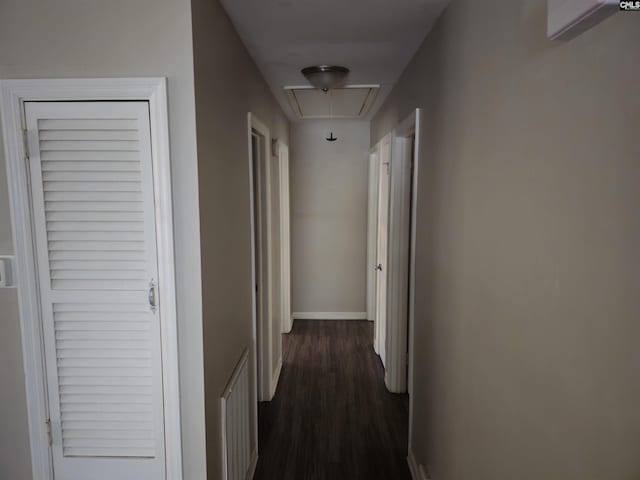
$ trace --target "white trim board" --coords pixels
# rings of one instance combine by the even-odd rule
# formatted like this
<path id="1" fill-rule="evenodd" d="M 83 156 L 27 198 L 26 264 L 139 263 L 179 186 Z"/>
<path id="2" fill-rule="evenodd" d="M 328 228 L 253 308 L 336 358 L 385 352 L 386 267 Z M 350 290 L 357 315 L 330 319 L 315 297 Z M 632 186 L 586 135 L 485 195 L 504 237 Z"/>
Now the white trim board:
<path id="1" fill-rule="evenodd" d="M 254 414 L 257 426 L 257 401 L 271 401 L 270 395 L 273 367 L 272 334 L 273 288 L 271 275 L 273 271 L 272 247 L 273 241 L 272 233 L 271 196 L 271 136 L 269 128 L 249 111 L 247 118 L 248 122 L 248 137 L 250 196 L 252 285 L 258 285 L 260 296 L 267 301 L 266 309 L 259 321 L 256 317 L 256 309 L 260 307 L 257 293 L 252 287 L 252 311 L 254 330 L 254 336 L 253 340 L 256 363 L 255 369 L 257 398 L 254 403 L 256 408 Z M 265 201 L 264 212 L 266 216 L 266 232 L 259 232 L 257 222 L 264 220 L 254 210 L 254 182 L 262 180 L 253 178 L 253 165 L 252 136 L 254 131 L 264 138 L 261 157 L 264 179 L 263 184 L 265 188 Z M 266 253 L 266 258 L 262 258 L 262 252 L 256 260 L 256 231 L 262 235 L 264 244 L 260 246 Z M 256 266 L 256 262 L 263 262 L 264 272 L 262 282 L 258 281 Z"/>
<path id="2" fill-rule="evenodd" d="M 395 348 L 391 353 L 387 368 L 385 368 L 385 382 L 391 391 L 407 391 L 409 395 L 409 436 L 408 441 L 409 451 L 412 447 L 414 400 L 413 394 L 415 335 L 415 306 L 416 290 L 415 283 L 416 243 L 418 200 L 418 180 L 420 163 L 425 161 L 427 152 L 424 147 L 422 130 L 423 126 L 423 110 L 418 108 L 396 126 L 392 134 L 395 142 L 399 140 L 403 141 L 414 135 L 413 168 L 411 190 L 411 218 L 403 218 L 398 231 L 409 232 L 410 246 L 408 258 L 409 272 L 407 285 L 403 285 L 401 293 L 396 293 L 397 298 L 406 298 L 408 293 L 408 323 L 406 331 L 395 329 L 387 329 L 388 338 L 387 342 Z M 397 360 L 399 349 L 404 347 L 408 340 L 408 351 L 405 359 Z M 397 282 L 392 282 L 391 288 L 395 288 Z M 406 385 L 402 385 L 406 379 Z M 375 343 L 376 349 L 379 344 Z"/>
<path id="3" fill-rule="evenodd" d="M 367 320 L 367 312 L 295 312 L 291 314 L 293 319 L 308 320 Z"/>
<path id="4" fill-rule="evenodd" d="M 413 480 L 431 480 L 431 477 L 427 474 L 423 465 L 419 465 L 411 449 L 409 449 L 407 459 L 408 466 Z"/>
<path id="5" fill-rule="evenodd" d="M 411 132 L 393 131 L 392 144 L 390 190 L 390 202 L 388 228 L 387 293 L 386 348 L 385 382 L 389 391 L 396 393 L 403 393 L 407 391 L 407 355 L 409 311 L 409 274 L 410 270 L 411 200 L 411 176 L 413 141 Z"/>
<path id="6" fill-rule="evenodd" d="M 247 152 L 249 179 L 249 192 L 250 226 L 251 290 L 252 324 L 253 372 L 254 386 L 251 400 L 252 404 L 252 414 L 254 425 L 255 425 L 253 439 L 257 457 L 258 445 L 258 400 L 260 393 L 261 384 L 259 379 L 258 364 L 257 337 L 257 317 L 256 308 L 257 298 L 255 286 L 256 280 L 255 230 L 254 193 L 253 159 L 252 136 L 252 113 L 247 113 Z"/>
<path id="7" fill-rule="evenodd" d="M 369 157 L 369 175 L 368 198 L 367 242 L 367 263 L 366 267 L 367 289 L 367 313 L 369 321 L 375 321 L 376 299 L 376 288 L 377 272 L 376 267 L 377 261 L 377 219 L 378 213 L 377 208 L 379 173 L 379 159 L 378 144 L 370 150 Z"/>
<path id="8" fill-rule="evenodd" d="M 281 333 L 289 333 L 292 327 L 291 308 L 291 255 L 290 240 L 291 236 L 290 231 L 290 186 L 289 163 L 289 146 L 279 141 L 278 146 L 279 182 L 278 186 L 279 194 L 280 244 L 280 278 L 282 322 L 281 329 Z"/>
<path id="9" fill-rule="evenodd" d="M 241 355 L 240 359 L 236 365 L 230 378 L 220 398 L 220 416 L 221 420 L 220 424 L 221 430 L 222 460 L 221 464 L 222 468 L 222 478 L 228 480 L 228 471 L 229 467 L 228 458 L 228 447 L 229 439 L 227 433 L 227 420 L 226 418 L 229 398 L 236 386 L 235 384 L 245 365 L 249 368 L 249 355 L 250 351 L 247 347 Z M 252 474 L 255 467 L 254 458 L 257 463 L 257 445 L 254 445 L 251 454 L 250 463 L 248 469 Z M 249 374 L 248 383 L 251 380 Z M 251 402 L 252 398 L 248 400 Z"/>
<path id="10" fill-rule="evenodd" d="M 413 423 L 414 401 L 414 362 L 415 340 L 415 309 L 416 287 L 415 283 L 417 228 L 418 192 L 418 182 L 419 170 L 422 157 L 426 155 L 426 151 L 423 145 L 423 138 L 422 129 L 424 124 L 423 120 L 423 109 L 419 108 L 415 112 L 415 123 L 412 128 L 412 114 L 402 123 L 398 129 L 400 131 L 413 128 L 415 135 L 413 176 L 412 195 L 411 230 L 411 234 L 409 290 L 408 358 L 407 389 L 409 396 L 409 433 L 408 444 L 410 451 L 412 448 Z"/>
<path id="11" fill-rule="evenodd" d="M 177 334 L 172 207 L 166 83 L 165 78 L 115 78 L 111 79 L 46 79 L 0 80 L 0 97 L 14 247 L 24 367 L 25 373 L 29 433 L 33 478 L 40 480 L 53 480 L 53 466 L 45 421 L 48 417 L 42 344 L 42 333 L 32 232 L 25 145 L 23 140 L 24 118 L 24 101 L 57 101 L 132 100 L 149 102 L 151 135 L 159 278 L 159 289 L 162 300 L 161 331 L 165 437 L 166 479 L 182 480 L 182 454 Z"/>
<path id="12" fill-rule="evenodd" d="M 252 455 L 248 473 L 247 475 L 247 479 L 253 479 L 256 470 L 258 458 L 258 453 L 257 448 L 253 451 Z"/>
<path id="13" fill-rule="evenodd" d="M 276 366 L 276 370 L 273 375 L 271 379 L 270 392 L 270 396 L 272 399 L 275 395 L 279 381 L 283 364 L 282 357 L 283 356 L 281 356 L 278 361 L 278 362 Z"/>
<path id="14" fill-rule="evenodd" d="M 389 318 L 387 324 L 387 363 L 385 371 L 385 382 L 389 390 L 398 393 L 408 391 L 410 397 L 410 423 L 412 419 L 414 327 L 416 237 L 418 201 L 418 174 L 422 151 L 421 119 L 422 109 L 416 109 L 396 127 L 392 133 L 393 154 L 392 167 L 392 193 L 389 232 L 390 255 L 388 272 L 389 278 Z M 413 156 L 410 146 L 413 137 Z M 412 429 L 411 422 L 408 428 L 411 435 Z M 408 297 L 409 301 L 402 301 Z M 408 168 L 412 165 L 413 171 Z"/>

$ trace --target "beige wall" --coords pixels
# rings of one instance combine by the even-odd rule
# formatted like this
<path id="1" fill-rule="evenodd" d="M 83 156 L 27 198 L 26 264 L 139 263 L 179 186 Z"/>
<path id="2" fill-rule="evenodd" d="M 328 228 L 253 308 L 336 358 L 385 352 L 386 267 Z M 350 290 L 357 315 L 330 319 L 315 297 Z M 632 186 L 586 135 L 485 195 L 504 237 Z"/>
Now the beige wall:
<path id="1" fill-rule="evenodd" d="M 417 257 L 414 450 L 419 461 L 429 465 L 436 480 L 603 480 L 630 480 L 640 478 L 640 396 L 639 368 L 640 310 L 640 215 L 640 98 L 636 88 L 640 81 L 640 17 L 621 12 L 567 44 L 546 40 L 546 0 L 454 0 L 417 54 L 372 124 L 373 142 L 416 107 L 426 108 L 426 126 L 419 186 Z"/>
<path id="2" fill-rule="evenodd" d="M 369 126 L 368 122 L 357 120 L 308 120 L 292 125 L 292 134 L 290 176 L 291 214 L 291 230 L 292 312 L 366 312 L 366 274 Z M 330 128 L 339 139 L 335 142 L 328 142 L 324 139 L 329 133 Z"/>
<path id="3" fill-rule="evenodd" d="M 168 76 L 169 113 L 174 208 L 182 415 L 185 480 L 202 480 L 205 476 L 204 403 L 200 277 L 199 232 L 192 47 L 190 6 L 188 0 L 117 0 L 105 2 L 98 0 L 44 2 L 36 0 L 1 0 L 0 5 L 0 78 Z M 27 480 L 31 478 L 20 333 L 15 291 L 0 291 L 0 334 L 2 427 L 0 431 L 0 478 Z M 13 253 L 3 152 L 0 153 L 0 254 Z"/>
<path id="4" fill-rule="evenodd" d="M 209 479 L 221 478 L 219 399 L 243 351 L 252 344 L 251 271 L 251 250 L 247 121 L 247 113 L 251 112 L 270 127 L 271 135 L 288 144 L 288 123 L 217 0 L 192 0 L 193 20 L 199 179 L 200 191 L 200 213 L 202 256 L 202 277 L 205 350 L 205 374 L 208 466 Z"/>
<path id="5" fill-rule="evenodd" d="M 16 289 L 0 289 L 0 403 L 2 407 L 0 435 L 0 478 L 31 479 L 31 463 L 27 420 L 26 401 L 19 320 Z"/>

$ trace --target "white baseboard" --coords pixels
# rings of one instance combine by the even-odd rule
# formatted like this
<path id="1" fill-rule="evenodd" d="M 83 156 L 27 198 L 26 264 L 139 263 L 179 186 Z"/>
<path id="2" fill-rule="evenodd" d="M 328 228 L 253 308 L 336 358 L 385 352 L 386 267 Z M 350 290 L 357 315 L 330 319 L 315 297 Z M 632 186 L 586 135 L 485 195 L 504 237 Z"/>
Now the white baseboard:
<path id="1" fill-rule="evenodd" d="M 248 480 L 252 480 L 255 474 L 258 458 L 257 447 L 253 452 L 251 457 L 251 461 L 249 467 L 246 478 Z"/>
<path id="2" fill-rule="evenodd" d="M 294 312 L 292 315 L 294 319 L 309 320 L 367 320 L 367 312 Z"/>
<path id="3" fill-rule="evenodd" d="M 413 480 L 431 480 L 430 476 L 426 472 L 423 465 L 418 465 L 412 450 L 409 449 L 407 460 L 411 475 Z"/>
<path id="4" fill-rule="evenodd" d="M 294 318 L 292 314 L 292 317 L 288 323 L 288 324 L 285 325 L 283 322 L 283 326 L 282 331 L 281 333 L 286 334 L 291 333 L 291 332 L 293 325 Z"/>
<path id="5" fill-rule="evenodd" d="M 276 367 L 276 370 L 273 375 L 271 380 L 270 393 L 270 397 L 272 400 L 274 396 L 276 391 L 280 376 L 282 367 L 282 358 L 281 356 Z"/>

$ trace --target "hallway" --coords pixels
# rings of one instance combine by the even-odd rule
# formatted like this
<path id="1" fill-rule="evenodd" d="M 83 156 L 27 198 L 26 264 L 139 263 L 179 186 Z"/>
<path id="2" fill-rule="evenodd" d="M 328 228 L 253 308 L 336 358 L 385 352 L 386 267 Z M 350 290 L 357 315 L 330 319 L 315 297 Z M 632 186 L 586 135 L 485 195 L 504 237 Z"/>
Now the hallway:
<path id="1" fill-rule="evenodd" d="M 384 385 L 382 364 L 372 348 L 373 324 L 366 321 L 312 321 L 296 320 L 292 332 L 283 336 L 283 367 L 277 392 L 272 402 L 259 404 L 259 460 L 255 480 L 369 479 L 400 480 L 411 478 L 406 462 L 408 417 L 408 396 L 388 393 Z"/>

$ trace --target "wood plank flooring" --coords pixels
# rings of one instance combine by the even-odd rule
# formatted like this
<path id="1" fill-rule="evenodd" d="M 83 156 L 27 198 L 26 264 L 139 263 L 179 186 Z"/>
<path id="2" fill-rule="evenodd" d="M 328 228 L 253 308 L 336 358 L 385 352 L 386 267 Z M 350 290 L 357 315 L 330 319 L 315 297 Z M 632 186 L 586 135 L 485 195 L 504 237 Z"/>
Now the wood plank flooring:
<path id="1" fill-rule="evenodd" d="M 277 391 L 273 401 L 259 404 L 259 460 L 254 480 L 407 480 L 411 479 L 407 464 L 408 396 L 389 393 L 384 386 L 382 365 L 372 346 L 373 323 L 365 321 L 312 321 L 296 320 L 292 332 L 283 336 L 283 366 Z"/>

